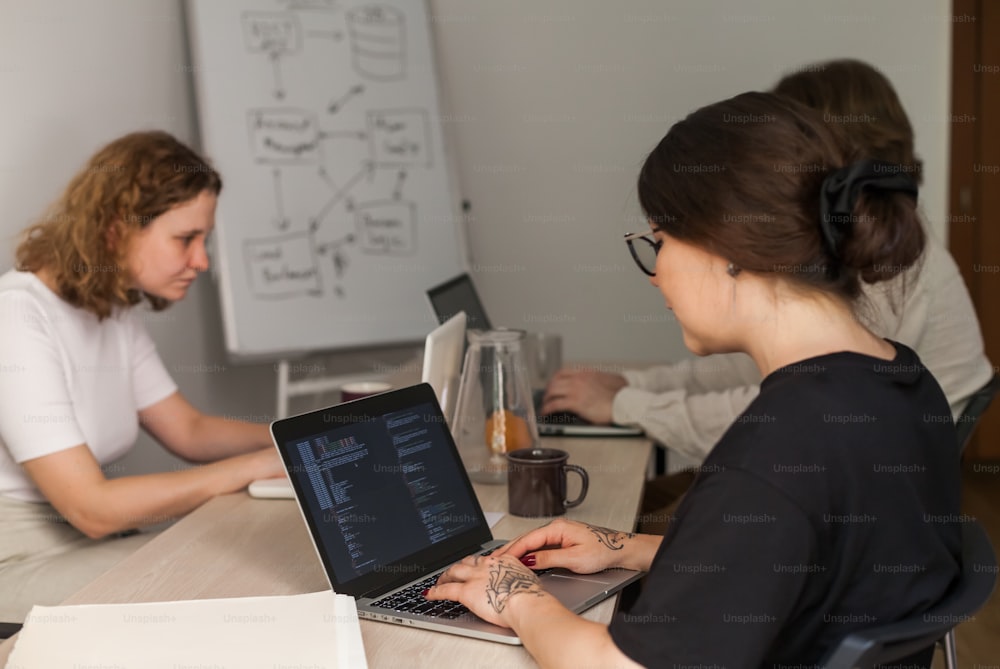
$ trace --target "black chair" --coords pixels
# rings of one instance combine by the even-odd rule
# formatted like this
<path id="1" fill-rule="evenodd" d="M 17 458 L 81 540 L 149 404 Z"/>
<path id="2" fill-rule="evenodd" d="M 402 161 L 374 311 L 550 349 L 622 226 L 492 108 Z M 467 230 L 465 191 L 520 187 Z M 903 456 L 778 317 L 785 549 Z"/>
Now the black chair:
<path id="1" fill-rule="evenodd" d="M 990 405 L 994 396 L 1000 388 L 1000 374 L 995 374 L 989 382 L 971 396 L 965 408 L 957 421 L 957 430 L 960 452 L 964 452 L 980 418 Z"/>
<path id="2" fill-rule="evenodd" d="M 854 632 L 845 637 L 820 666 L 824 669 L 873 669 L 879 665 L 907 659 L 939 643 L 943 646 L 947 669 L 956 669 L 952 631 L 961 622 L 970 618 L 990 597 L 995 586 L 997 567 L 996 557 L 985 530 L 977 521 L 973 520 L 962 524 L 962 573 L 957 583 L 943 601 L 921 614 L 893 623 Z"/>

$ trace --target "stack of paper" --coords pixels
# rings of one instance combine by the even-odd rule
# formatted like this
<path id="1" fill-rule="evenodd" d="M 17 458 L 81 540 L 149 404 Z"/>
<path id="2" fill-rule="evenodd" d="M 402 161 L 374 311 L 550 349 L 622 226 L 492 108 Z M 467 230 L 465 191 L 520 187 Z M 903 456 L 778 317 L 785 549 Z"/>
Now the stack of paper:
<path id="1" fill-rule="evenodd" d="M 147 603 L 46 607 L 36 606 L 31 610 L 7 664 L 7 669 L 79 669 L 83 667 L 113 667 L 117 669 L 177 669 L 181 667 L 221 669 L 273 669 L 277 667 L 307 667 L 311 669 L 365 668 L 366 662 L 354 599 L 326 591 L 301 595 Z"/>

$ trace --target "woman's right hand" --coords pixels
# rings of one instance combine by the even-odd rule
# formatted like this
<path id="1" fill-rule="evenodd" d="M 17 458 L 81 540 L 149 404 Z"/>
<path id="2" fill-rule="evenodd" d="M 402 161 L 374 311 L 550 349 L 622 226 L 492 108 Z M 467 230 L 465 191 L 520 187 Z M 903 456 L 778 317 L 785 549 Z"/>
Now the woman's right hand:
<path id="1" fill-rule="evenodd" d="M 648 550 L 651 540 L 658 546 L 660 537 L 648 537 L 564 519 L 557 519 L 549 524 L 525 534 L 492 553 L 497 557 L 508 554 L 520 559 L 525 565 L 535 570 L 560 567 L 579 573 L 593 573 L 612 567 L 623 567 L 640 570 L 648 569 L 652 553 Z"/>
<path id="2" fill-rule="evenodd" d="M 564 368 L 556 373 L 547 386 L 540 410 L 542 414 L 564 411 L 574 413 L 595 424 L 610 424 L 613 419 L 613 404 L 615 396 L 619 390 L 627 385 L 626 379 L 621 375 L 608 373 L 587 369 L 574 369 Z"/>

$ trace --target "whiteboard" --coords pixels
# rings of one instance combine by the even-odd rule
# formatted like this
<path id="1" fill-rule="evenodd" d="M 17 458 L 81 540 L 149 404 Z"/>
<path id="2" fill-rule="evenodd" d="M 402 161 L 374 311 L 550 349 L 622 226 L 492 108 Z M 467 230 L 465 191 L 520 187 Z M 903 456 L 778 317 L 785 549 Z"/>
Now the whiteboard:
<path id="1" fill-rule="evenodd" d="M 275 358 L 297 353 L 417 341 L 436 325 L 423 291 L 461 271 L 465 251 L 445 146 L 427 11 L 423 0 L 188 0 L 187 13 L 202 151 L 222 175 L 224 186 L 219 200 L 213 244 L 213 271 L 219 287 L 227 352 L 234 358 Z"/>

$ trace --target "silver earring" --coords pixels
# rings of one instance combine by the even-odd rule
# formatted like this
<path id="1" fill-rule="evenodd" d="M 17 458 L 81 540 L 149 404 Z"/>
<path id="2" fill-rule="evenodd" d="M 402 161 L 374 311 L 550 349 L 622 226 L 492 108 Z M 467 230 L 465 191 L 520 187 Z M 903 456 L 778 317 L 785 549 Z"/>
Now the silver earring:
<path id="1" fill-rule="evenodd" d="M 729 275 L 734 278 L 743 270 L 732 262 L 729 262 L 726 270 Z"/>

